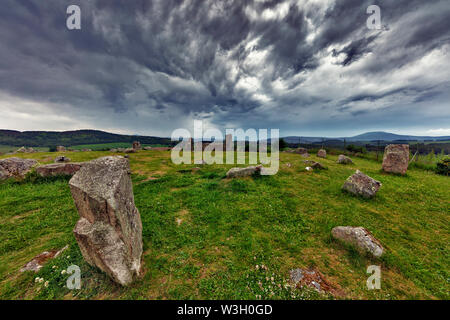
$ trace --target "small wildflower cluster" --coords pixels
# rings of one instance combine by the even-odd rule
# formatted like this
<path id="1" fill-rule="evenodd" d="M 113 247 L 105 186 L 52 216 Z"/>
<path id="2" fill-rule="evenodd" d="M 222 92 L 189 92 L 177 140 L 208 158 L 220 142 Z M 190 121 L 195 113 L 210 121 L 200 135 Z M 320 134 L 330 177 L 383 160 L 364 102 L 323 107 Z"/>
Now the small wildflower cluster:
<path id="1" fill-rule="evenodd" d="M 247 289 L 251 291 L 253 297 L 258 300 L 267 299 L 294 299 L 299 298 L 295 288 L 292 288 L 288 281 L 282 277 L 270 271 L 268 266 L 262 263 L 258 263 L 246 274 L 247 284 Z M 257 260 L 255 256 L 254 258 L 255 262 Z"/>
<path id="2" fill-rule="evenodd" d="M 48 287 L 49 283 L 49 281 L 45 281 L 44 278 L 40 277 L 36 277 L 35 279 L 35 283 L 44 283 L 44 287 Z"/>

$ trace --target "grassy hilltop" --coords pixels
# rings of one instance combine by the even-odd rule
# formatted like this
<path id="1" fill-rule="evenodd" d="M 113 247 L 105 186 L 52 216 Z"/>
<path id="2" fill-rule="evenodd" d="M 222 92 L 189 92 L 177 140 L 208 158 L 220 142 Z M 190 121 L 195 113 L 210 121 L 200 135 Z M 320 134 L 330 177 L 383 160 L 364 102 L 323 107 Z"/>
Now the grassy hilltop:
<path id="1" fill-rule="evenodd" d="M 405 177 L 380 172 L 380 163 L 366 159 L 354 158 L 355 165 L 340 165 L 335 162 L 338 157 L 329 155 L 327 159 L 310 158 L 327 166 L 328 170 L 307 172 L 301 155 L 281 153 L 280 171 L 274 176 L 228 180 L 223 178 L 230 165 L 206 165 L 197 171 L 191 171 L 196 165 L 173 165 L 170 159 L 170 152 L 156 151 L 142 151 L 130 156 L 136 205 L 142 217 L 144 246 L 143 261 L 146 275 L 130 287 L 122 288 L 83 261 L 72 231 L 78 217 L 66 178 L 38 179 L 32 176 L 22 182 L 5 182 L 0 184 L 0 299 L 254 299 L 260 295 L 262 299 L 287 299 L 320 298 L 315 292 L 290 290 L 285 284 L 292 268 L 316 267 L 329 281 L 342 289 L 344 299 L 449 299 L 450 258 L 449 245 L 450 179 L 413 167 Z M 375 260 L 331 239 L 330 230 L 339 225 L 364 226 L 385 245 L 386 253 L 381 260 Z M 357 168 L 384 184 L 375 198 L 370 200 L 355 197 L 341 191 L 342 184 Z M 70 247 L 63 255 L 51 261 L 37 274 L 18 272 L 22 266 L 42 251 L 63 248 L 68 243 Z M 60 272 L 73 264 L 80 266 L 82 271 L 82 289 L 73 291 L 64 287 L 67 275 Z M 381 290 L 366 290 L 367 265 L 380 265 L 382 269 Z M 66 152 L 73 161 L 86 161 L 111 154 L 107 152 Z M 37 153 L 16 156 L 38 159 L 42 163 L 50 163 L 58 153 Z M 49 281 L 48 287 L 34 281 L 37 276 Z M 261 270 L 260 265 L 268 266 L 268 270 Z"/>

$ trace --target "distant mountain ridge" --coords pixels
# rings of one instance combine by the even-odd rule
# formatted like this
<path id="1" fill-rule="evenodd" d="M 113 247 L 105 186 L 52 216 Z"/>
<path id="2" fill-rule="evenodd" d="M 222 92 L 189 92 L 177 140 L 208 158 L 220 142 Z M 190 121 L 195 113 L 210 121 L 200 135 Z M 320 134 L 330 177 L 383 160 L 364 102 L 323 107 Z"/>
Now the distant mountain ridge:
<path id="1" fill-rule="evenodd" d="M 60 132 L 52 131 L 26 131 L 22 132 L 13 130 L 0 130 L 0 145 L 36 147 L 50 147 L 60 145 L 67 146 L 71 146 L 91 144 L 99 144 L 119 142 L 131 143 L 136 140 L 144 144 L 174 145 L 170 138 L 149 136 L 115 134 L 97 130 L 86 130 L 64 131 Z M 324 141 L 333 142 L 339 142 L 345 140 L 348 142 L 356 142 L 375 141 L 379 140 L 388 142 L 395 141 L 439 141 L 450 140 L 450 136 L 443 136 L 437 137 L 423 136 L 401 135 L 385 132 L 369 132 L 351 137 L 334 138 L 320 137 L 309 137 L 291 136 L 282 138 L 288 143 L 319 143 Z"/>
<path id="2" fill-rule="evenodd" d="M 354 136 L 350 137 L 328 138 L 330 137 L 309 137 L 291 136 L 282 138 L 288 143 L 299 143 L 299 141 L 302 143 L 317 143 L 325 140 L 328 141 L 332 140 L 341 141 L 345 140 L 349 142 L 356 141 L 377 141 L 377 140 L 390 142 L 395 141 L 443 141 L 450 140 L 450 136 L 441 136 L 437 137 L 427 136 L 400 135 L 381 131 L 376 132 L 369 132 Z"/>
<path id="3" fill-rule="evenodd" d="M 139 141 L 143 144 L 159 144 L 168 145 L 172 144 L 170 138 L 157 137 L 147 136 L 115 134 L 97 130 L 81 130 L 57 132 L 55 131 L 27 131 L 23 132 L 12 130 L 0 130 L 0 145 L 7 145 L 21 147 L 21 146 L 34 147 L 50 147 L 59 145 L 66 146 L 70 146 L 90 144 L 98 144 L 120 142 L 132 143 L 134 141 Z"/>

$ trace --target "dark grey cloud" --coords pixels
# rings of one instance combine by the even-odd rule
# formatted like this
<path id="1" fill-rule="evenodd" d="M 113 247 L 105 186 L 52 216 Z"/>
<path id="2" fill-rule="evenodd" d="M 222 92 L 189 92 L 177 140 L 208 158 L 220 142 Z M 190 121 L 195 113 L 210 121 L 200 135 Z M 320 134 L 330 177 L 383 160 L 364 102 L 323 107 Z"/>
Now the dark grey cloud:
<path id="1" fill-rule="evenodd" d="M 283 134 L 321 133 L 338 135 L 371 129 L 403 130 L 449 129 L 450 109 L 448 104 L 449 72 L 450 8 L 447 1 L 431 0 L 427 1 L 405 0 L 392 1 L 358 0 L 270 1 L 256 0 L 223 1 L 127 0 L 3 0 L 0 15 L 0 106 L 4 115 L 0 127 L 27 129 L 73 129 L 86 127 L 136 133 L 168 135 L 178 126 L 189 126 L 193 119 L 204 119 L 209 126 L 230 127 L 280 128 Z M 66 9 L 69 4 L 78 4 L 82 11 L 82 31 L 70 31 L 65 27 Z M 366 8 L 373 3 L 381 7 L 382 30 L 368 30 Z M 397 120 L 386 121 L 386 116 L 395 116 Z"/>

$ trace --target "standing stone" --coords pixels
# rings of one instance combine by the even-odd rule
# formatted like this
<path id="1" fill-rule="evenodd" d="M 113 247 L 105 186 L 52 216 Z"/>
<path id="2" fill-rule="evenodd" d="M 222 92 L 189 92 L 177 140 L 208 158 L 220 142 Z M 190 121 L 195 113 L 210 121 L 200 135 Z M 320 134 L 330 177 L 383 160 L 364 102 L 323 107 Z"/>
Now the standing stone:
<path id="1" fill-rule="evenodd" d="M 24 178 L 27 173 L 31 171 L 32 167 L 39 163 L 35 160 L 31 159 L 23 159 L 14 157 L 0 160 L 0 180 L 3 180 L 11 178 L 20 178 L 20 179 Z"/>
<path id="2" fill-rule="evenodd" d="M 338 239 L 346 243 L 354 245 L 358 250 L 362 251 L 366 251 L 370 253 L 375 257 L 379 257 L 384 253 L 384 249 L 380 242 L 366 229 L 362 227 L 339 226 L 332 229 L 332 236 L 336 239 Z"/>
<path id="3" fill-rule="evenodd" d="M 362 196 L 365 198 L 370 198 L 374 197 L 377 192 L 382 184 L 378 181 L 364 174 L 357 169 L 355 173 L 347 179 L 342 188 L 344 190 L 349 192 L 353 194 Z"/>
<path id="4" fill-rule="evenodd" d="M 383 159 L 382 167 L 385 172 L 402 174 L 402 175 L 406 174 L 408 168 L 409 160 L 409 144 L 392 144 L 387 146 L 386 146 Z"/>
<path id="5" fill-rule="evenodd" d="M 141 144 L 139 141 L 134 141 L 132 145 L 132 148 L 135 150 L 140 150 L 142 149 Z"/>
<path id="6" fill-rule="evenodd" d="M 115 281 L 122 285 L 128 285 L 141 273 L 142 238 L 142 225 L 140 215 L 134 203 L 133 191 L 128 160 L 119 156 L 115 157 L 110 156 L 94 160 L 85 164 L 72 178 L 69 182 L 72 195 L 79 213 L 80 219 L 75 226 L 74 233 L 84 259 L 90 264 L 97 267 L 106 273 Z"/>
<path id="7" fill-rule="evenodd" d="M 338 158 L 337 163 L 342 164 L 353 164 L 353 162 L 350 158 L 346 156 L 341 154 Z"/>
<path id="8" fill-rule="evenodd" d="M 327 155 L 326 150 L 322 149 L 320 149 L 317 154 L 317 157 L 326 158 Z"/>
<path id="9" fill-rule="evenodd" d="M 66 148 L 63 146 L 57 146 L 56 149 L 57 152 L 66 152 Z"/>

